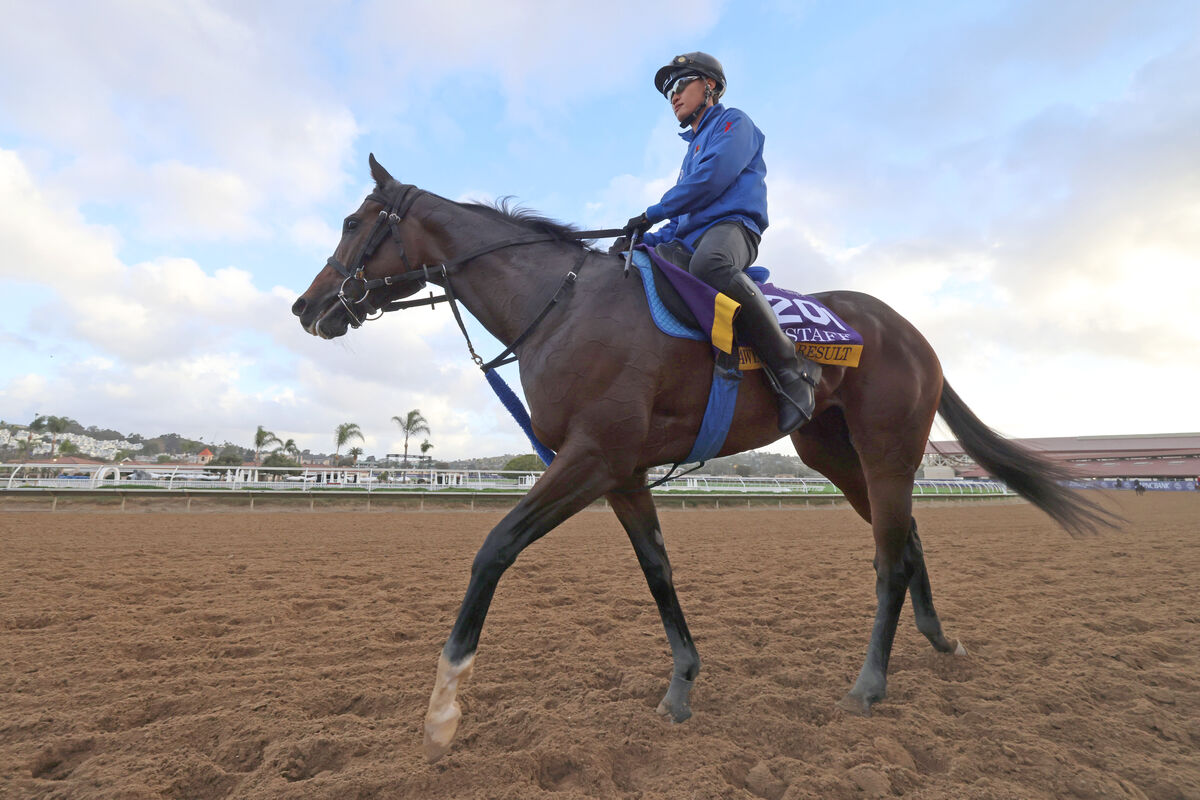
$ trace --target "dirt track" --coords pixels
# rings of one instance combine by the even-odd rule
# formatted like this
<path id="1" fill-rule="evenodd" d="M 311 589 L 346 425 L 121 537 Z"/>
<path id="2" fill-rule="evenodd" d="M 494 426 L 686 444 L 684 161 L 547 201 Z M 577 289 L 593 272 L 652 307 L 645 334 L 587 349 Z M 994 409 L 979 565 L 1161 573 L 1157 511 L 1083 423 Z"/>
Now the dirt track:
<path id="1" fill-rule="evenodd" d="M 892 657 L 889 697 L 868 720 L 835 709 L 861 664 L 874 606 L 870 532 L 849 510 L 664 512 L 662 520 L 679 592 L 704 663 L 689 722 L 673 727 L 653 712 L 672 670 L 663 630 L 631 549 L 611 513 L 586 512 L 530 549 L 504 577 L 487 622 L 454 751 L 432 767 L 422 760 L 419 734 L 440 647 L 453 622 L 476 547 L 500 513 L 0 514 L 0 798 L 643 798 L 1200 798 L 1200 618 L 1195 589 L 1200 567 L 1200 492 L 1117 497 L 1131 523 L 1123 532 L 1074 541 L 1026 505 L 942 506 L 917 510 L 938 608 L 949 636 L 961 638 L 972 653 L 964 659 L 935 654 L 905 612 Z"/>

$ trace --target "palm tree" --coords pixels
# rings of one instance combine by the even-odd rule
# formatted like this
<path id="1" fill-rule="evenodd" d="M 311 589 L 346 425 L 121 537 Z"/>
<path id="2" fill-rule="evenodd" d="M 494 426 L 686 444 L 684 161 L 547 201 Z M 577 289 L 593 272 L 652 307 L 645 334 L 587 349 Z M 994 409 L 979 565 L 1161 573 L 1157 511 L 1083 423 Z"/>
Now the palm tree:
<path id="1" fill-rule="evenodd" d="M 335 431 L 335 439 L 336 443 L 335 458 L 340 454 L 340 448 L 353 439 L 366 442 L 358 424 L 349 422 L 338 425 Z"/>
<path id="2" fill-rule="evenodd" d="M 419 433 L 429 434 L 430 432 L 427 422 L 418 409 L 414 409 L 409 411 L 404 419 L 394 415 L 392 419 L 400 428 L 404 433 L 404 465 L 407 466 L 408 443 L 410 435 L 415 435 Z"/>
<path id="3" fill-rule="evenodd" d="M 52 434 L 52 443 L 49 457 L 53 460 L 57 443 L 57 439 L 60 434 L 65 433 L 73 421 L 68 417 L 47 416 L 45 424 L 45 429 Z"/>
<path id="4" fill-rule="evenodd" d="M 434 448 L 431 442 L 427 438 L 420 444 L 420 450 L 423 458 L 428 458 L 427 455 L 428 451 Z"/>
<path id="5" fill-rule="evenodd" d="M 281 440 L 272 432 L 265 430 L 263 426 L 259 425 L 254 437 L 255 453 L 255 462 L 259 462 L 261 451 L 268 446 L 273 444 L 278 445 L 282 444 Z"/>
<path id="6" fill-rule="evenodd" d="M 301 454 L 299 449 L 294 439 L 290 438 L 277 447 L 276 452 L 280 452 L 298 461 Z"/>
<path id="7" fill-rule="evenodd" d="M 46 428 L 47 416 L 38 416 L 29 424 L 28 429 L 27 444 L 26 449 L 31 457 L 32 453 L 32 436 L 36 433 L 41 434 Z"/>
<path id="8" fill-rule="evenodd" d="M 357 466 L 357 461 L 359 457 L 364 453 L 363 448 L 356 446 L 348 450 L 348 456 L 353 459 L 353 465 Z"/>

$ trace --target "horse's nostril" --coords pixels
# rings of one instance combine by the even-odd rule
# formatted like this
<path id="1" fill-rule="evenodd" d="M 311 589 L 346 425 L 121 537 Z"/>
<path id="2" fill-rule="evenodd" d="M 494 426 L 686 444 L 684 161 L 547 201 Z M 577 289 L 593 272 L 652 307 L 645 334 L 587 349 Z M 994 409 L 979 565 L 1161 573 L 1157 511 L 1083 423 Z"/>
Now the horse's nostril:
<path id="1" fill-rule="evenodd" d="M 303 298 L 299 298 L 292 306 L 292 313 L 297 316 L 299 316 L 303 314 L 307 306 L 307 302 Z"/>

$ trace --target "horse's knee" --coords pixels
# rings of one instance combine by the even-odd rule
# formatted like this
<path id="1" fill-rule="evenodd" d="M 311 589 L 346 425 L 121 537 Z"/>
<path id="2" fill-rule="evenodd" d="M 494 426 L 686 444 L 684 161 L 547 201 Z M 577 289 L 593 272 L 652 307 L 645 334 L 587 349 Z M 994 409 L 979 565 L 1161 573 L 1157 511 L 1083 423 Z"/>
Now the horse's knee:
<path id="1" fill-rule="evenodd" d="M 504 549 L 485 546 L 478 551 L 472 564 L 471 572 L 472 578 L 485 579 L 489 578 L 498 580 L 505 570 L 515 562 L 516 558 L 515 554 L 506 553 Z"/>

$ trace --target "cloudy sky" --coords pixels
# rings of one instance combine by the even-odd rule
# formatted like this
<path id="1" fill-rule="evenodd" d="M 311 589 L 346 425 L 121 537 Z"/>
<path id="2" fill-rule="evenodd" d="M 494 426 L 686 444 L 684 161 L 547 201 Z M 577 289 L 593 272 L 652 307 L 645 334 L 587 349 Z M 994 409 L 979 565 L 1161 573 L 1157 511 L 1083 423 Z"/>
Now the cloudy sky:
<path id="1" fill-rule="evenodd" d="M 529 447 L 469 359 L 447 308 L 396 313 L 332 343 L 305 335 L 288 310 L 333 250 L 340 221 L 370 189 L 366 158 L 371 151 L 398 177 L 453 200 L 516 196 L 527 207 L 591 228 L 619 225 L 672 185 L 683 152 L 668 105 L 650 86 L 654 70 L 677 53 L 700 49 L 719 56 L 730 78 L 726 103 L 747 111 L 765 133 L 771 221 L 759 255 L 778 283 L 805 291 L 854 288 L 880 297 L 914 322 L 936 347 L 949 380 L 985 422 L 1012 436 L 1038 436 L 1200 431 L 1200 12 L 1193 1 L 1066 0 L 1022 2 L 669 2 L 613 0 L 600 6 L 547 0 L 330 2 L 5 1 L 0 38 L 0 419 L 26 423 L 36 414 L 66 415 L 102 427 L 248 444 L 258 424 L 315 451 L 331 451 L 337 423 L 360 423 L 369 453 L 397 452 L 401 438 L 390 418 L 418 407 L 430 422 L 437 458 L 528 452 Z"/>

